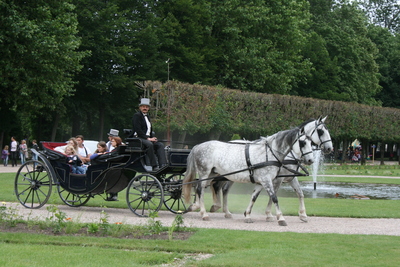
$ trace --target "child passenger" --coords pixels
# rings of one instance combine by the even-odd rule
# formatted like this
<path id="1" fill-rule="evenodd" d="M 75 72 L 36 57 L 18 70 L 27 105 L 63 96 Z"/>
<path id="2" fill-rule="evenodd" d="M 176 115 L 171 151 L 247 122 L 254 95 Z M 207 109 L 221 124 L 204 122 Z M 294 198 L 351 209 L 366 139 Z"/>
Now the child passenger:
<path id="1" fill-rule="evenodd" d="M 67 156 L 67 162 L 71 167 L 71 172 L 75 174 L 85 174 L 85 170 L 82 166 L 83 164 L 76 152 L 76 151 L 72 145 L 67 145 L 67 146 L 65 149 L 65 153 Z"/>

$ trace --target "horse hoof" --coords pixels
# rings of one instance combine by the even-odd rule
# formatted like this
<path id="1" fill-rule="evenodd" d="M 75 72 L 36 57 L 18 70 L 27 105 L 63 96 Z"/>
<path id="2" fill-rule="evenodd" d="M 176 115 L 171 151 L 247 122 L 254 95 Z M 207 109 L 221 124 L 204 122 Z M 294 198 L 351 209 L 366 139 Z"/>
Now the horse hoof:
<path id="1" fill-rule="evenodd" d="M 246 218 L 245 221 L 245 223 L 253 223 L 254 221 L 250 218 Z"/>
<path id="2" fill-rule="evenodd" d="M 271 222 L 275 221 L 275 217 L 267 217 L 266 220 L 267 222 Z"/>
<path id="3" fill-rule="evenodd" d="M 308 222 L 308 217 L 306 216 L 300 216 L 300 220 L 303 222 Z"/>
<path id="4" fill-rule="evenodd" d="M 195 205 L 194 204 L 190 205 L 187 209 L 186 212 L 191 212 L 196 210 L 199 208 Z"/>
<path id="5" fill-rule="evenodd" d="M 225 218 L 230 219 L 232 218 L 232 214 L 225 214 Z"/>
<path id="6" fill-rule="evenodd" d="M 220 206 L 212 205 L 211 209 L 210 207 L 210 212 L 215 212 L 221 208 Z"/>
<path id="7" fill-rule="evenodd" d="M 209 216 L 205 216 L 207 217 L 203 217 L 202 220 L 205 221 L 210 221 L 210 220 Z"/>
<path id="8" fill-rule="evenodd" d="M 284 221 L 278 221 L 278 224 L 281 226 L 287 226 L 287 225 L 286 221 L 282 220 Z"/>

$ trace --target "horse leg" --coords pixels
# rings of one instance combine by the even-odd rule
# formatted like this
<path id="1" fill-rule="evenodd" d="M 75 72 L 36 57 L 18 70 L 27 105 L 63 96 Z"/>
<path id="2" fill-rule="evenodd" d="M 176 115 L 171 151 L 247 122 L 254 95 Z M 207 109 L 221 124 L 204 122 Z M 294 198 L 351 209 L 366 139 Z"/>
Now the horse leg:
<path id="1" fill-rule="evenodd" d="M 233 182 L 231 181 L 225 181 L 224 184 L 223 188 L 222 186 L 223 200 L 223 211 L 225 214 L 225 218 L 232 218 L 232 214 L 230 212 L 228 208 L 228 195 L 229 191 L 233 184 Z"/>
<path id="2" fill-rule="evenodd" d="M 210 209 L 210 212 L 215 212 L 221 208 L 221 204 L 220 199 L 221 198 L 220 193 L 224 183 L 223 181 L 211 181 L 211 185 L 210 187 L 213 198 L 213 204 Z"/>
<path id="3" fill-rule="evenodd" d="M 303 192 L 300 187 L 297 177 L 293 177 L 295 178 L 290 182 L 290 184 L 296 193 L 298 197 L 299 201 L 299 216 L 300 220 L 304 222 L 308 222 L 308 218 L 306 212 L 306 210 L 304 202 L 304 196 Z"/>
<path id="4" fill-rule="evenodd" d="M 278 200 L 278 199 L 274 190 L 273 185 L 271 179 L 269 179 L 265 181 L 262 181 L 262 184 L 264 188 L 267 192 L 269 196 L 272 200 L 275 205 L 276 211 L 276 215 L 278 222 L 279 225 L 282 226 L 287 226 L 287 224 L 279 207 Z"/>
<path id="5" fill-rule="evenodd" d="M 272 205 L 272 200 L 270 196 L 269 198 L 266 210 L 265 212 L 267 217 L 266 220 L 267 222 L 271 222 L 275 220 L 275 218 L 272 213 L 271 211 Z M 277 177 L 273 180 L 274 192 L 276 192 L 278 191 L 283 179 L 281 177 Z"/>
<path id="6" fill-rule="evenodd" d="M 244 213 L 245 219 L 245 223 L 252 223 L 254 222 L 251 218 L 250 216 L 252 208 L 260 193 L 262 189 L 262 186 L 260 185 L 256 185 L 253 191 L 251 199 L 249 204 Z"/>
<path id="7" fill-rule="evenodd" d="M 195 188 L 195 202 L 190 205 L 187 209 L 186 212 L 196 211 L 200 207 L 199 204 L 199 196 L 201 193 L 202 188 L 198 183 Z"/>
<path id="8" fill-rule="evenodd" d="M 209 221 L 210 219 L 206 210 L 204 200 L 204 194 L 206 183 L 204 182 L 202 182 L 200 186 L 201 188 L 198 195 L 198 201 L 200 208 L 200 215 L 201 215 L 203 220 L 205 221 Z"/>

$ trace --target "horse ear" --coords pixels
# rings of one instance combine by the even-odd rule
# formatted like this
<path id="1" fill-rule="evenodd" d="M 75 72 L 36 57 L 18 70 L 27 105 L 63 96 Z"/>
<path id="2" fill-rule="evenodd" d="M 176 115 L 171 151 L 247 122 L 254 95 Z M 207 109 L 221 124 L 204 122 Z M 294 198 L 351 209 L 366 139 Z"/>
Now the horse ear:
<path id="1" fill-rule="evenodd" d="M 327 117 L 326 115 L 323 119 L 320 120 L 324 123 Z"/>

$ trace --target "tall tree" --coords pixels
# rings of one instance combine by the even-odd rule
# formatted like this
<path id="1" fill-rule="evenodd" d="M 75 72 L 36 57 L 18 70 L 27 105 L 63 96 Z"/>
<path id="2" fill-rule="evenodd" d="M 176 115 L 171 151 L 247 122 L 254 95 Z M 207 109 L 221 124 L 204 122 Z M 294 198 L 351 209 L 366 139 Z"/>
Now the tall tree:
<path id="1" fill-rule="evenodd" d="M 85 54 L 77 51 L 80 41 L 77 35 L 77 21 L 73 6 L 70 1 L 58 0 L 46 1 L 42 0 L 34 1 L 6 0 L 0 2 L 0 49 L 2 56 L 0 60 L 0 103 L 1 115 L 15 115 L 13 125 L 21 125 L 23 133 L 23 138 L 33 135 L 34 123 L 36 116 L 57 109 L 61 111 L 60 104 L 64 97 L 73 93 L 73 74 L 81 68 L 80 61 Z M 1 131 L 9 126 L 2 123 L 8 121 L 2 117 Z M 13 111 L 9 113 L 5 113 L 9 110 Z"/>
<path id="2" fill-rule="evenodd" d="M 303 59 L 300 53 L 301 47 L 305 39 L 309 21 L 309 14 L 307 1 L 295 1 L 285 0 L 279 1 L 249 0 L 210 0 L 213 20 L 212 34 L 216 41 L 220 55 L 218 59 L 218 69 L 216 75 L 216 84 L 221 84 L 230 88 L 252 91 L 286 94 L 290 93 L 292 85 L 297 81 L 303 79 L 309 72 L 309 62 Z"/>
<path id="3" fill-rule="evenodd" d="M 383 106 L 390 107 L 400 108 L 400 69 L 399 65 L 400 57 L 400 36 L 397 34 L 393 35 L 387 28 L 382 28 L 381 26 L 371 25 L 369 27 L 368 35 L 380 51 L 376 60 L 379 66 L 380 79 L 379 83 L 383 90 L 378 94 L 376 98 L 381 101 Z"/>
<path id="4" fill-rule="evenodd" d="M 308 41 L 307 49 L 303 54 L 312 61 L 314 69 L 311 76 L 306 83 L 300 84 L 296 90 L 300 96 L 314 97 L 333 100 L 348 101 L 376 105 L 380 102 L 375 100 L 376 94 L 380 91 L 378 66 L 375 61 L 378 51 L 368 35 L 367 22 L 363 13 L 358 9 L 356 4 L 345 1 L 341 3 L 329 0 L 310 0 L 313 22 L 311 27 L 312 33 L 311 37 Z"/>
<path id="5" fill-rule="evenodd" d="M 371 24 L 377 25 L 387 29 L 391 32 L 400 32 L 400 5 L 398 0 L 360 0 L 356 2 L 358 2 L 359 6 L 363 9 Z"/>

